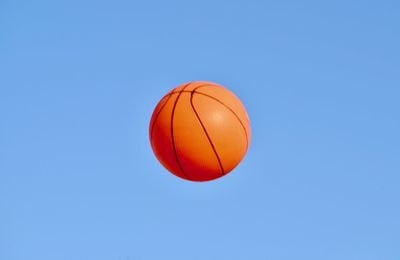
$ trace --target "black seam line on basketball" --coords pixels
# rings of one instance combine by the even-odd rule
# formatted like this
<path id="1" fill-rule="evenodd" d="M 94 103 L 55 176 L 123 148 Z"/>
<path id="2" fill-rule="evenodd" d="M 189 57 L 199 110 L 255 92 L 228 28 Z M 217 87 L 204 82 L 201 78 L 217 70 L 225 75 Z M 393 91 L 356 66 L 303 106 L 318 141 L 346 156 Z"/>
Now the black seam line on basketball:
<path id="1" fill-rule="evenodd" d="M 246 141 L 246 148 L 247 150 L 249 145 L 248 134 L 245 126 L 237 114 L 228 106 L 218 99 L 214 97 L 204 93 L 200 92 L 192 91 L 196 94 L 199 94 L 210 98 L 218 102 L 234 114 L 234 115 L 237 119 L 241 125 L 245 133 Z"/>
<path id="2" fill-rule="evenodd" d="M 191 92 L 191 96 L 190 101 L 192 108 L 195 113 L 197 118 L 201 125 L 205 134 L 206 134 L 208 140 L 217 158 L 221 171 L 221 175 L 224 176 L 225 174 L 225 172 L 220 158 L 212 141 L 203 123 L 200 118 L 200 117 L 197 112 L 197 111 L 194 106 L 193 102 L 193 98 L 195 91 L 195 90 Z"/>
<path id="3" fill-rule="evenodd" d="M 175 89 L 171 91 L 171 94 L 169 95 L 164 96 L 162 99 L 165 99 L 163 98 L 168 97 L 167 99 L 160 109 L 156 115 L 152 125 L 151 124 L 150 136 L 150 140 L 152 140 L 152 138 L 154 127 L 160 114 L 164 108 L 167 104 L 170 98 L 172 97 L 172 91 L 174 91 L 176 88 Z"/>
<path id="4" fill-rule="evenodd" d="M 174 94 L 185 93 L 190 93 L 200 88 L 208 86 L 213 86 L 209 84 L 205 84 L 203 85 L 198 86 L 193 90 L 185 90 L 175 91 L 174 93 L 174 91 L 176 88 L 168 93 L 160 99 L 165 99 L 163 98 L 170 96 Z M 188 83 L 191 84 L 193 83 Z"/>
<path id="5" fill-rule="evenodd" d="M 172 144 L 173 148 L 174 155 L 177 163 L 182 173 L 190 180 L 193 178 L 190 178 L 183 168 L 183 167 L 180 162 L 177 154 L 174 137 L 173 123 L 175 110 L 179 99 L 184 89 L 190 85 L 192 83 L 188 83 L 188 84 L 184 86 L 182 90 L 178 95 L 178 96 L 175 101 L 174 104 L 171 116 L 171 123 L 170 127 Z"/>

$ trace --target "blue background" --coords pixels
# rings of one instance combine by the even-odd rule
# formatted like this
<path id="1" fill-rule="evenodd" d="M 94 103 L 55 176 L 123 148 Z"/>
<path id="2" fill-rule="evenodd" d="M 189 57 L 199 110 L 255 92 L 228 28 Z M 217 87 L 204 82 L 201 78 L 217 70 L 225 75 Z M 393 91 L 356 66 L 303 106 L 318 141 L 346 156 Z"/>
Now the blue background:
<path id="1" fill-rule="evenodd" d="M 400 260 L 400 255 L 400 102 L 400 1 L 221 1 L 215 0 L 193 1 L 106 1 L 50 0 L 22 1 L 0 0 L 0 260 L 126 260 L 143 259 L 200 260 L 204 259 L 343 260 Z M 209 183 L 191 183 L 175 177 L 162 168 L 152 153 L 148 139 L 148 125 L 152 111 L 160 98 L 178 84 L 195 80 L 213 81 L 228 87 L 240 97 L 248 110 L 253 132 L 250 150 L 241 165 L 227 177 Z"/>

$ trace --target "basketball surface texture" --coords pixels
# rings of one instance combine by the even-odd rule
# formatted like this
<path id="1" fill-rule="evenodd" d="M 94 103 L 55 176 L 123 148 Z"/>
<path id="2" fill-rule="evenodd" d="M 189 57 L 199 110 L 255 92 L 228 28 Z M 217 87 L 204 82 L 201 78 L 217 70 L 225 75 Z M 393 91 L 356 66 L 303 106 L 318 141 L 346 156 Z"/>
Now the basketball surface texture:
<path id="1" fill-rule="evenodd" d="M 234 169 L 244 157 L 249 146 L 251 133 L 249 119 L 246 111 L 240 100 L 231 92 L 218 84 L 200 81 L 187 83 L 177 87 L 165 95 L 158 103 L 152 115 L 149 128 L 150 142 L 155 155 L 164 167 L 177 176 L 190 181 L 208 181 L 216 179 L 225 175 Z"/>

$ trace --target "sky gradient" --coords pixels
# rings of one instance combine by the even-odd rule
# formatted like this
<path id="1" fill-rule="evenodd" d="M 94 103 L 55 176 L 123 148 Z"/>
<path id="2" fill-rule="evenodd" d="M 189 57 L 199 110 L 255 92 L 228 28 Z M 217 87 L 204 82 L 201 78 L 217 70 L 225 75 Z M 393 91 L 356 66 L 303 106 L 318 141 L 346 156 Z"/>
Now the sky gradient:
<path id="1" fill-rule="evenodd" d="M 400 255 L 400 47 L 400 1 L 377 1 L 214 1 L 156 1 L 0 0 L 0 260 L 177 260 L 400 260 Z M 148 138 L 148 124 L 155 105 L 166 92 L 180 84 L 197 80 L 216 82 L 228 88 L 241 98 L 248 111 L 252 128 L 252 142 L 245 160 L 229 175 L 212 182 L 194 183 L 181 180 L 166 171 L 152 153 Z"/>

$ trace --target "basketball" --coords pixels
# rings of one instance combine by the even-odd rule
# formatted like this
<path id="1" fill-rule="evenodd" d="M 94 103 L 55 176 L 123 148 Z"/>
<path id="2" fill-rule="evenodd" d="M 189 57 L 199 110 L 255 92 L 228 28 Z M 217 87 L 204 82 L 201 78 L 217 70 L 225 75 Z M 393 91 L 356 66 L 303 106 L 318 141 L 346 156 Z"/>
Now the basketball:
<path id="1" fill-rule="evenodd" d="M 242 161 L 249 147 L 251 134 L 250 122 L 245 108 L 237 96 L 227 89 L 217 84 L 209 82 L 196 81 L 181 85 L 167 93 L 159 102 L 155 108 L 150 121 L 149 130 L 149 135 L 151 146 L 156 157 L 165 168 L 175 175 L 186 180 L 201 182 L 217 179 L 229 173 Z"/>

